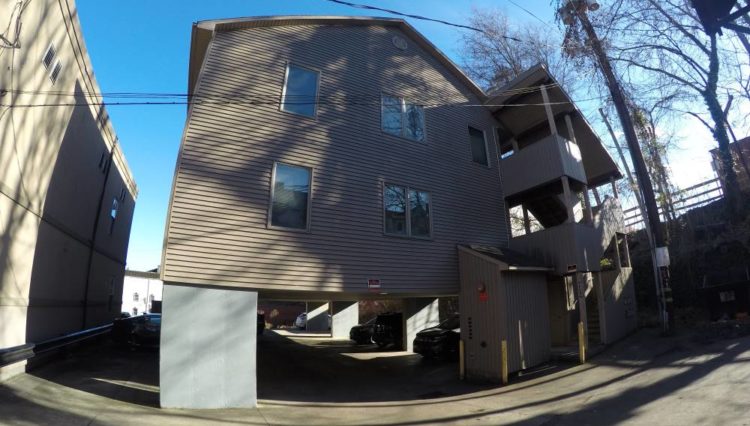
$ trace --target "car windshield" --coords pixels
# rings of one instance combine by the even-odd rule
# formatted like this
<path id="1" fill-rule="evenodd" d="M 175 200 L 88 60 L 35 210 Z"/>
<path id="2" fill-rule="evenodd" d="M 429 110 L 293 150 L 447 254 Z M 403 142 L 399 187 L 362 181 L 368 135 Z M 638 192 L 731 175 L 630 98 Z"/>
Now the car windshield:
<path id="1" fill-rule="evenodd" d="M 452 330 L 460 327 L 460 323 L 459 318 L 457 315 L 449 318 L 438 325 L 439 328 L 448 330 Z"/>

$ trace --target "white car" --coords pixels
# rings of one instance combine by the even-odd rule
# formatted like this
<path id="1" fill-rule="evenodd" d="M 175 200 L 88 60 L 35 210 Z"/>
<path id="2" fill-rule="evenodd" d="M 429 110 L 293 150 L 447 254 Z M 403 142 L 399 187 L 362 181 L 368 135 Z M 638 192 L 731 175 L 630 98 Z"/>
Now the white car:
<path id="1" fill-rule="evenodd" d="M 294 324 L 297 328 L 301 329 L 305 329 L 307 325 L 307 313 L 303 311 L 296 319 Z M 327 314 L 328 320 L 328 327 L 330 330 L 332 322 L 332 318 L 330 314 Z"/>

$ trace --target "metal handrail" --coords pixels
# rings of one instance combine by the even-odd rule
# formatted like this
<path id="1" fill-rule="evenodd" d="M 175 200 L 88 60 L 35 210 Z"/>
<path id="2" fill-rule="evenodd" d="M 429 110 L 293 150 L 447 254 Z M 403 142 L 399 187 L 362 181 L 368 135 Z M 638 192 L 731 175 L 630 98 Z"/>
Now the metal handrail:
<path id="1" fill-rule="evenodd" d="M 36 344 L 32 343 L 28 343 L 8 348 L 0 349 L 0 367 L 4 367 L 15 363 L 33 358 L 34 356 L 60 349 L 72 344 L 76 343 L 110 332 L 112 327 L 112 323 L 79 331 L 62 336 L 46 340 Z"/>

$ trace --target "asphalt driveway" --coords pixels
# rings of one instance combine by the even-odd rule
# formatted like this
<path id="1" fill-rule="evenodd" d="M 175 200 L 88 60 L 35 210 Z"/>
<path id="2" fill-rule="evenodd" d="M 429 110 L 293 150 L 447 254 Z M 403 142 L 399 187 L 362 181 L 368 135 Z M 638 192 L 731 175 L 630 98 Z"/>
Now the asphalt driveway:
<path id="1" fill-rule="evenodd" d="M 406 425 L 450 424 L 574 424 L 578 425 L 641 424 L 679 425 L 694 424 L 750 425 L 750 336 L 699 344 L 687 337 L 659 338 L 653 330 L 644 330 L 606 351 L 587 364 L 524 377 L 505 387 L 477 386 L 456 381 L 454 363 L 422 363 L 417 356 L 399 352 L 379 353 L 322 337 L 282 336 L 270 333 L 260 342 L 258 356 L 260 406 L 256 409 L 216 410 L 163 410 L 158 408 L 158 353 L 121 351 L 108 346 L 91 348 L 0 384 L 0 423 L 16 425 L 95 425 L 160 424 L 324 425 L 383 424 Z"/>

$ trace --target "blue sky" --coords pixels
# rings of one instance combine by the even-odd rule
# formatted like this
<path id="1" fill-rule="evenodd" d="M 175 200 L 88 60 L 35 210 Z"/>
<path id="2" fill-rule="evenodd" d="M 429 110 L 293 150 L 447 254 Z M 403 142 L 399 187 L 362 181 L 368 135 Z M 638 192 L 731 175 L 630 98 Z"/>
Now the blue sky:
<path id="1" fill-rule="evenodd" d="M 194 21 L 232 17 L 301 14 L 390 16 L 384 13 L 360 10 L 322 0 L 272 0 L 266 1 L 244 0 L 138 0 L 122 1 L 76 0 L 85 40 L 101 90 L 105 92 L 139 92 L 186 93 L 191 27 Z M 127 262 L 130 269 L 152 269 L 160 263 L 165 220 L 175 163 L 186 115 L 185 105 L 175 106 L 110 106 L 108 110 L 139 188 Z M 519 25 L 537 20 L 507 0 L 484 1 L 443 0 L 423 1 L 361 0 L 365 3 L 458 23 L 466 23 L 473 7 L 500 7 Z M 709 134 L 700 149 L 693 148 L 678 152 L 672 162 L 679 184 L 684 186 L 710 176 L 706 152 L 712 145 Z M 436 23 L 408 20 L 412 25 L 455 61 L 460 63 L 458 53 L 461 30 Z M 554 27 L 554 20 L 549 0 L 517 0 L 516 2 Z M 706 131 L 689 123 L 683 130 L 685 134 L 705 140 Z"/>

